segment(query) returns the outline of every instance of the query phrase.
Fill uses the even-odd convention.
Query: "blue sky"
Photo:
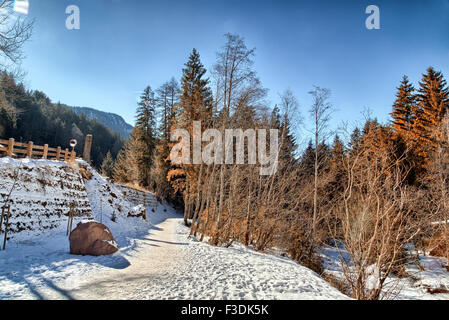
[[[214,64],[216,51],[223,45],[225,32],[237,33],[245,38],[248,47],[256,47],[255,67],[264,86],[269,89],[269,100],[273,106],[278,100],[278,95],[288,87],[297,95],[303,114],[306,120],[311,98],[306,94],[315,85],[332,89],[332,102],[337,110],[333,116],[333,125],[346,121],[355,121],[362,118],[361,112],[368,107],[380,121],[387,121],[396,90],[403,74],[407,74],[415,84],[430,64],[449,78],[449,0],[369,0],[327,0],[304,1],[294,0],[258,1],[248,0],[163,0],[159,1],[137,0],[30,0],[29,16],[36,19],[35,31],[32,41],[26,44],[23,67],[27,72],[25,83],[29,88],[43,91],[53,100],[70,105],[91,107],[123,116],[127,122],[133,124],[137,96],[148,84],[155,88],[173,76],[179,80],[183,66],[194,46],[199,50],[204,65],[209,69]],[[365,26],[365,8],[372,3],[380,7],[381,13],[381,30],[367,30]],[[69,31],[65,27],[65,8],[72,4],[78,5],[81,12],[81,29]]]

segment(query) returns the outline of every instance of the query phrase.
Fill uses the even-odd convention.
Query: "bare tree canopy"
[[[30,20],[25,17],[17,16],[12,13],[14,4],[14,0],[0,0],[0,65],[2,69],[7,69],[15,65],[18,65],[24,57],[23,50],[23,46],[26,41],[30,39],[33,29],[34,21]]]

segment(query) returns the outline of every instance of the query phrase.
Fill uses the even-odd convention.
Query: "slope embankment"
[[[75,220],[86,220],[93,219],[91,206],[88,198],[84,182],[76,165],[73,166],[67,163],[59,161],[20,159],[7,158],[0,158],[0,211],[4,204],[10,205],[10,215],[8,238],[12,239],[21,236],[29,236],[43,234],[53,229],[66,227],[69,212],[73,203]]]

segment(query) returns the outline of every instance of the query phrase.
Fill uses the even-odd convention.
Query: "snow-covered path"
[[[9,251],[0,252],[0,299],[182,299],[343,299],[347,298],[309,269],[303,267],[288,259],[255,252],[240,245],[234,245],[229,248],[219,248],[188,239],[189,229],[182,225],[182,219],[167,207],[158,209],[151,217],[152,224],[148,223],[146,231],[139,230],[133,237],[121,235],[117,239],[121,249],[116,254],[105,257],[89,257],[73,256],[68,254],[67,238],[63,236],[38,243],[19,244],[15,249],[12,244]]]
[[[135,254],[128,256],[129,266],[123,269],[118,268],[116,269],[111,268],[94,274],[88,278],[81,279],[76,289],[71,290],[70,295],[76,299],[111,299],[115,300],[120,299],[138,299],[143,298],[142,294],[151,288],[153,280],[163,275],[171,277],[175,277],[174,270],[174,266],[178,266],[184,262],[180,255],[179,244],[175,242],[175,224],[179,219],[173,218],[169,218],[158,225],[141,241],[141,249]]]
[[[288,259],[255,252],[237,243],[229,248],[214,247],[188,238],[189,229],[183,225],[182,216],[171,206],[161,202],[156,208],[146,207],[148,220],[128,216],[140,202],[101,175],[81,160],[79,164],[85,171],[85,191],[83,198],[92,211],[92,215],[76,217],[73,226],[85,218],[94,219],[106,225],[113,235],[120,250],[113,255],[97,257],[69,255],[69,242],[66,234],[67,218],[60,215],[53,218],[51,230],[43,221],[55,214],[53,206],[46,209],[47,198],[55,197],[55,190],[39,187],[39,181],[23,181],[24,186],[14,194],[18,200],[15,207],[23,216],[35,218],[33,228],[14,234],[8,242],[6,251],[0,251],[0,300],[13,299],[251,299],[342,299],[347,298],[313,272]],[[4,171],[13,174],[17,167],[26,172],[25,166],[41,170],[41,174],[51,180],[56,180],[48,171],[63,171],[64,162],[3,158],[0,165]],[[38,212],[30,205],[19,205],[21,200],[30,198],[30,190],[39,190],[41,198],[36,203],[45,208]],[[148,198],[156,200],[154,194],[147,192],[144,196],[144,204]],[[56,198],[66,198],[57,192]]]

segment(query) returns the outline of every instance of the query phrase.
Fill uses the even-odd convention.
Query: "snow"
[[[189,229],[182,225],[183,218],[169,205],[161,204],[150,214],[148,222],[140,218],[129,218],[128,213],[133,211],[135,199],[128,201],[119,188],[88,167],[93,177],[85,183],[87,194],[95,221],[102,221],[111,231],[120,250],[114,255],[99,257],[69,255],[69,243],[63,227],[49,230],[43,234],[25,233],[18,239],[11,239],[6,251],[0,251],[0,299],[233,299],[343,299],[347,298],[310,270],[290,260],[256,252],[236,244],[230,248],[219,248],[188,239]],[[58,167],[64,164],[23,160],[19,163],[39,166],[43,164]],[[1,162],[19,165],[16,160],[4,158]],[[150,192],[144,198],[155,198]]]
[[[74,226],[81,220],[92,220],[91,209],[84,185],[80,175],[76,167],[60,161],[23,159],[15,159],[7,157],[0,159],[0,207],[5,203],[11,191],[11,196],[8,203],[11,215],[9,225],[8,238],[19,241],[45,234],[54,229],[61,231],[67,228],[68,215],[72,202],[76,205],[74,221]]]
[[[165,202],[153,207],[156,197],[149,192],[133,191],[128,187],[118,186],[104,178],[80,160],[79,165],[84,166],[93,176],[85,182],[84,196],[92,211],[91,218],[77,217],[73,224],[94,219],[106,225],[114,236],[118,252],[109,256],[95,257],[69,255],[69,240],[66,235],[66,217],[61,216],[58,227],[40,232],[22,232],[8,242],[6,251],[0,251],[0,299],[219,299],[257,300],[274,299],[349,299],[314,272],[287,258],[258,252],[237,243],[228,248],[211,246],[189,236],[189,229],[183,225],[182,215]],[[391,282],[402,289],[395,299],[448,299],[449,294],[429,294],[427,288],[449,288],[449,274],[446,269],[447,260],[420,255],[421,268],[411,264],[406,270],[415,277]],[[67,165],[58,161],[0,158],[2,168],[28,166],[35,169],[46,167],[51,176],[66,169]],[[338,278],[342,276],[338,260],[339,252],[333,247],[324,247],[322,255],[326,271]],[[136,202],[142,201],[142,192],[144,201],[150,199],[147,220],[127,216],[136,210]],[[32,180],[31,187],[23,184],[15,195],[16,199],[34,197],[27,190],[35,187]],[[374,288],[377,284],[378,276],[373,272],[371,282]],[[41,201],[53,194],[49,192],[44,192],[39,195]]]
[[[239,245],[228,248],[219,248],[187,239],[189,229],[182,225],[182,218],[169,206],[164,204],[152,215],[146,231],[134,233],[127,231],[119,233],[118,240],[119,251],[111,256],[97,257],[72,256],[68,254],[68,240],[63,234],[36,242],[21,243],[0,254],[0,299],[7,299],[343,299],[347,298],[310,270],[290,260],[256,252]]]
[[[409,246],[410,254],[418,258],[419,263],[411,263],[407,264],[405,270],[409,276],[405,278],[399,278],[393,275],[389,276],[386,281],[383,291],[385,298],[393,300],[445,300],[449,299],[449,293],[430,293],[428,289],[434,290],[438,289],[449,290],[449,273],[446,267],[448,263],[447,259],[438,257],[433,257],[426,255],[422,252],[416,252],[412,246]],[[340,280],[344,279],[340,261],[343,259],[346,261],[350,261],[348,253],[344,250],[331,246],[325,246],[321,251],[325,272]],[[375,270],[375,264],[368,268],[369,277],[368,278],[368,290],[378,286],[379,275]]]

